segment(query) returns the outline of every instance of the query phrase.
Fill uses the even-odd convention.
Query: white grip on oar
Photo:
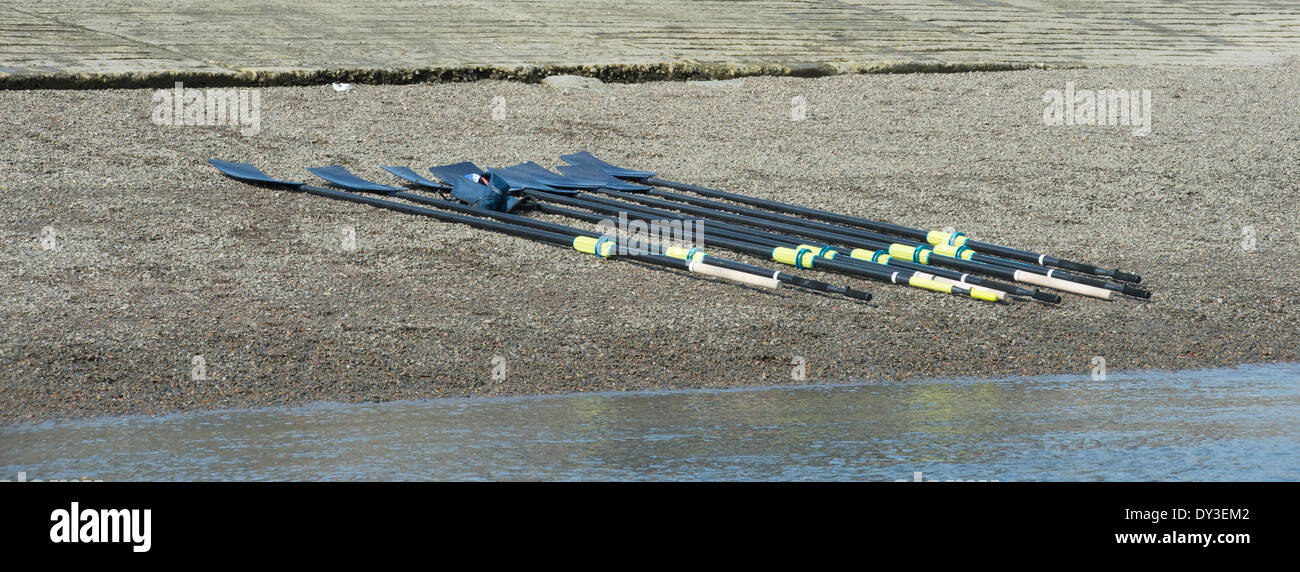
[[[776,288],[780,287],[780,281],[772,277],[765,277],[711,265],[700,262],[691,262],[688,267],[691,272],[739,282],[758,287],[771,288]]]
[[[1107,300],[1111,300],[1114,292],[1110,290],[1077,283],[1017,269],[1014,274],[1014,280],[1073,293]]]

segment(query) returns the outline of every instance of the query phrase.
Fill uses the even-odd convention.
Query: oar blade
[[[471,162],[466,161],[458,163],[446,165],[429,167],[429,171],[438,179],[450,185],[454,185],[458,181],[465,178],[466,175],[484,175],[486,172]]]
[[[209,159],[209,163],[227,176],[248,182],[281,186],[302,187],[306,183],[287,181],[273,178],[261,171],[254,165],[247,163],[229,162],[216,159]]]
[[[603,186],[602,181],[597,179],[574,177],[557,174],[534,162],[529,161],[501,169],[501,170],[530,178],[539,183],[552,187],[568,189],[597,189]]]
[[[584,165],[561,165],[556,168],[569,177],[598,181],[599,187],[613,190],[639,192],[654,189],[651,187],[619,179],[594,166]]]
[[[549,192],[571,193],[576,191],[569,191],[558,189],[546,184],[527,174],[516,170],[490,168],[486,171],[492,176],[494,180],[502,182],[508,187],[510,191],[520,191],[525,189]]]
[[[637,179],[644,179],[656,176],[655,172],[630,169],[617,166],[604,161],[587,151],[583,150],[575,153],[560,156],[560,158],[573,165],[583,165],[596,167],[608,174],[615,177]]]
[[[502,212],[512,212],[522,201],[519,197],[510,195],[508,191],[502,188],[503,183],[493,184],[485,184],[473,181],[467,178],[461,178],[452,184],[451,195],[456,199],[480,209]]]
[[[564,194],[577,194],[577,188],[567,184],[564,177],[542,169],[547,175],[540,177],[532,173],[527,169],[522,169],[518,165],[504,168],[491,168],[487,171],[495,180],[506,184],[511,191],[532,190]],[[599,185],[592,187],[584,187],[590,189],[599,188]],[[559,186],[555,186],[558,182]]]
[[[360,192],[392,193],[406,190],[405,187],[385,185],[366,180],[352,173],[342,166],[336,165],[307,168],[308,172],[337,186],[351,191]]]
[[[423,177],[413,170],[408,167],[402,166],[383,166],[381,168],[398,178],[421,187],[440,190],[446,190],[447,186]]]

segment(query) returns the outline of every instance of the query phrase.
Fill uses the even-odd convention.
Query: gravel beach
[[[873,381],[892,384],[920,378],[1075,373],[1086,378],[1100,355],[1109,370],[1170,369],[1300,360],[1296,334],[1300,152],[1300,62],[1273,67],[1034,70],[988,73],[871,75],[609,85],[609,92],[561,91],[542,85],[494,81],[391,86],[261,88],[260,133],[246,137],[233,127],[154,125],[154,90],[0,91],[0,110],[12,124],[0,159],[4,205],[0,212],[0,422],[338,401]],[[380,165],[426,166],[466,160],[497,167],[532,159],[548,166],[581,148],[625,166],[657,170],[666,178],[926,228],[956,227],[976,238],[1139,273],[1153,299],[1107,302],[1068,295],[1059,307],[1030,302],[1002,306],[805,270],[804,275],[871,290],[876,298],[867,304],[794,290],[761,291],[354,204],[246,185],[222,176],[205,162],[209,158],[254,163],[273,176],[316,182],[303,168],[338,163],[367,178],[392,183]],[[1151,90],[1151,133],[1138,137],[1129,126],[1046,125],[1044,93],[1068,88]],[[797,357],[805,361],[806,381],[791,379]],[[772,267],[777,263],[719,253]]]

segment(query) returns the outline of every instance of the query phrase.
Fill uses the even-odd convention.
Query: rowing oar
[[[629,221],[642,221],[648,228],[678,221],[685,223],[708,222],[707,236],[702,241],[708,244],[726,248],[739,242],[762,247],[773,259],[786,264],[808,268],[814,268],[806,257],[811,251],[805,246],[791,246],[791,242],[774,240],[752,234],[730,231],[715,223],[703,220],[665,217],[631,208],[623,209],[608,208],[594,203],[583,204],[581,200],[568,197],[538,196],[543,194],[525,190],[527,195],[540,200],[534,205],[540,212],[574,218],[598,225],[610,224],[610,216],[625,217]],[[953,294],[963,294],[966,287],[973,292],[991,294],[997,301],[1011,302],[1010,289],[996,288],[994,284],[977,284],[963,281],[945,273],[951,272],[941,268],[922,267],[910,269],[918,279],[926,279],[957,286]],[[861,269],[860,265],[873,263],[844,258],[840,262],[859,267],[850,273],[870,278],[876,275],[869,269]],[[575,201],[569,204],[597,212],[589,212],[556,206],[544,202],[554,199]],[[1041,293],[1039,298],[1059,303],[1060,297],[1049,293]],[[904,273],[890,281],[896,283],[898,279],[910,277]],[[824,269],[824,264],[817,264],[816,269]],[[1014,295],[1022,295],[1023,291],[1016,291]],[[834,258],[833,251],[828,257]]]
[[[598,197],[586,197],[592,201],[600,201],[599,206],[584,203],[577,196],[553,197],[551,189],[578,189],[595,192],[605,189],[644,191],[654,188],[621,180],[589,167],[561,166],[564,175],[558,175],[535,163],[525,163],[500,169],[489,169],[490,173],[504,174],[515,179],[513,183],[528,192],[532,189],[549,191],[546,196],[530,195],[539,200],[535,207],[543,212],[576,218],[590,222],[607,222],[598,215],[554,206],[546,203],[554,202],[620,216],[627,215],[630,220],[637,220],[653,225],[667,220],[688,223],[705,220],[614,201],[606,201]],[[982,287],[996,294],[1000,301],[1008,301],[1006,295],[1029,296],[1042,301],[1057,303],[1062,298],[1055,294],[998,282],[945,268],[917,264],[892,257],[881,251],[876,251],[871,257],[864,257],[860,264],[886,264],[928,274],[938,281]],[[761,243],[770,247],[792,247],[798,250],[811,250],[823,258],[834,258],[838,253],[827,245],[808,246],[804,240],[757,229],[709,221],[709,230],[713,236]],[[480,172],[470,162],[431,169],[451,177]],[[860,263],[851,257],[841,257],[844,262]],[[617,211],[609,210],[609,205],[618,207]]]
[[[272,178],[250,164],[229,162],[210,159],[211,164],[226,175],[248,183],[266,185],[296,190],[319,196],[368,205],[404,213],[429,217],[444,222],[464,224],[473,227],[548,243],[570,246],[578,251],[604,258],[615,258],[648,263],[669,268],[684,269],[694,273],[721,278],[757,287],[776,288],[781,284],[778,280],[683,257],[677,258],[645,251],[621,248],[617,241],[583,235],[576,236],[453,213],[357,194]],[[854,291],[841,293],[855,298],[869,300],[870,293]]]
[[[510,167],[486,170],[487,174],[508,179],[510,187],[539,201],[534,206],[545,213],[571,217],[601,225],[613,222],[598,214],[553,206],[547,203],[553,202],[644,222],[650,227],[667,222],[689,224],[705,219],[691,219],[678,215],[596,197],[556,196],[557,189],[583,189],[589,191],[605,188],[643,189],[648,187],[620,181],[600,172],[597,177],[581,177],[567,172],[562,177],[534,163],[529,162]],[[910,277],[958,286],[952,293],[965,294],[967,289],[980,294],[991,294],[999,301],[1010,302],[1008,294],[1031,296],[1050,302],[1060,302],[1059,296],[995,282],[944,269],[889,260],[889,255],[868,262],[845,257],[840,260],[851,265],[867,265],[890,264],[903,267],[914,272]],[[710,234],[701,238],[707,243],[711,238],[716,246],[719,238],[745,242],[767,248],[777,261],[797,266],[807,246],[800,243],[800,239],[789,239],[757,230],[708,221]],[[430,168],[439,179],[459,181],[467,176],[481,181],[485,173],[470,162]],[[823,249],[819,253],[824,258],[833,258],[836,252]],[[871,278],[874,269],[868,268],[857,273]],[[723,243],[724,248],[736,247],[735,242]],[[896,282],[898,274],[890,274]],[[782,256],[794,252],[795,256]],[[538,195],[537,190],[547,191]]]
[[[887,265],[901,267],[944,282],[981,286],[996,291],[999,299],[1005,299],[1005,294],[1029,296],[1048,302],[1060,302],[1060,297],[1054,294],[1000,283],[971,276],[970,273],[980,273],[999,278],[1059,289],[1079,294],[1110,300],[1113,294],[1107,290],[1029,271],[992,265],[959,257],[934,255],[929,245],[916,246],[848,237],[828,231],[808,230],[797,226],[672,203],[651,198],[617,193],[585,186],[590,191],[626,197],[630,200],[680,210],[702,218],[687,218],[680,214],[594,196],[560,196],[549,190],[541,193],[534,190],[570,186],[567,179],[551,173],[547,185],[540,185],[516,166],[502,169],[489,169],[490,174],[507,173],[523,193],[538,200],[615,215],[634,210],[649,217],[642,220],[706,220],[712,233],[711,238],[735,238],[770,246],[783,246],[799,255],[773,258],[784,263],[809,268],[815,261],[824,267],[826,259],[834,258],[843,252],[848,254],[836,260],[856,265]],[[467,171],[478,172],[470,162],[430,169],[440,178],[456,179]],[[828,244],[811,245],[794,234],[827,241],[854,244],[853,249],[839,249]],[[580,181],[596,181],[613,178],[598,172]],[[765,229],[776,229],[790,234],[778,234]],[[717,219],[739,223],[734,225],[721,222]],[[934,266],[957,268],[958,272]],[[748,236],[728,236],[731,232]]]
[[[763,246],[778,254],[794,252],[792,256],[778,257],[778,261],[797,266],[810,267],[817,261],[807,258],[813,254],[819,259],[834,259],[838,253],[830,248],[803,244],[796,240],[782,240],[780,236],[740,230],[724,223],[694,218],[684,218],[671,213],[639,210],[636,205],[612,206],[572,197],[561,197],[525,190],[527,195],[537,199],[536,208],[544,213],[570,217],[596,224],[607,224],[611,216],[644,222],[648,226],[679,221],[686,224],[701,222],[707,225],[708,238],[741,241]],[[836,260],[855,266],[878,265],[901,267],[937,281],[992,293],[999,301],[1010,302],[1009,296],[1030,296],[1047,302],[1058,303],[1061,299],[1059,295],[997,282],[943,268],[920,265],[902,261],[882,252],[873,260],[859,260],[849,257],[841,257]],[[548,203],[564,204],[596,212],[586,212],[552,205]],[[820,269],[824,266],[817,263],[816,268]]]
[[[974,297],[985,299],[982,294],[992,295],[998,301],[1011,302],[1007,295],[1028,296],[1050,302],[1060,302],[1060,297],[1054,294],[1021,288],[940,268],[906,263],[886,255],[870,260],[860,260],[849,257],[836,258],[837,252],[832,249],[803,244],[797,239],[785,239],[779,235],[763,233],[705,219],[683,217],[675,213],[639,209],[639,205],[613,202],[596,202],[596,197],[576,198],[526,190],[524,194],[538,200],[537,208],[545,213],[566,216],[600,224],[609,221],[609,217],[623,217],[644,222],[648,225],[681,222],[687,224],[701,222],[707,225],[707,234],[704,238],[705,243],[735,250],[734,241],[739,241],[760,248],[755,255],[769,255],[778,262],[802,268],[829,269],[827,265],[833,258],[838,272],[869,277],[881,276],[879,266],[900,267],[912,273],[890,274],[890,282],[897,283],[899,279],[915,277],[947,284],[956,287],[951,293],[964,294],[968,288]],[[547,202],[595,211],[588,213],[551,205]]]
[[[604,180],[610,181],[610,185],[592,191],[629,201],[665,208],[676,208],[673,203],[681,203],[709,210],[692,210],[694,214],[719,211],[800,227],[804,227],[874,241],[890,243],[890,248],[914,248],[921,245],[941,255],[1030,272],[1061,280],[1114,291],[1138,298],[1150,298],[1150,292],[1127,283],[1119,284],[1054,268],[979,253],[968,247],[945,244],[933,245],[870,231],[813,221],[786,215],[663,191],[641,185],[629,184],[613,177],[594,167],[569,165],[557,167],[566,175],[580,177],[581,182]],[[620,186],[622,190],[643,190],[656,198],[618,192]],[[745,223],[763,227],[771,226],[758,220]],[[563,180],[552,180],[553,184]]]
[[[680,214],[594,196],[574,197],[568,196],[538,195],[530,190],[522,191],[539,200],[618,215],[635,211],[642,215],[641,219],[652,223],[656,218],[689,221],[707,221],[713,235],[759,242],[771,246],[781,246],[810,251],[820,258],[834,258],[843,250],[847,255],[839,260],[860,264],[883,264],[931,274],[938,280],[983,287],[998,293],[999,300],[1005,299],[1005,295],[1029,296],[1039,300],[1055,303],[1061,301],[1058,295],[974,276],[971,272],[983,272],[1008,280],[1017,279],[1066,288],[1079,288],[1076,292],[1110,299],[1108,294],[1092,288],[1082,288],[1056,280],[1040,279],[1034,275],[1018,278],[1015,269],[995,268],[961,259],[945,261],[937,256],[933,263],[956,267],[961,271],[908,261],[898,257],[901,248],[907,255],[929,262],[928,244],[922,249],[886,242],[872,243],[872,247],[879,250],[839,249],[827,244],[808,245],[807,239],[771,232],[772,224],[758,220],[757,228],[729,224],[703,218],[688,218]],[[535,164],[526,163],[491,172],[506,171],[519,178],[532,175],[522,170],[525,165],[547,174],[546,186],[581,188],[590,192],[605,193],[612,187],[634,190],[650,188],[616,179],[600,171],[574,174],[576,170],[590,168],[569,166],[562,178]],[[822,233],[819,237],[829,239],[839,235]],[[710,211],[697,211],[692,215],[709,215]],[[662,202],[665,207],[676,208],[672,203]],[[743,223],[754,224],[749,219],[740,219]],[[635,199],[637,195],[620,195]],[[781,230],[794,228],[781,225]],[[555,207],[538,206],[544,210]],[[528,183],[525,179],[521,184],[527,187]],[[896,238],[884,236],[888,241]],[[567,216],[575,216],[571,210]]]
[[[864,277],[888,283],[909,285],[914,287],[994,302],[1005,300],[1005,296],[991,290],[940,278],[928,272],[901,269],[895,270],[865,266],[856,261],[848,262],[827,258],[818,261],[818,268]],[[484,171],[479,169],[470,162],[429,168],[436,177],[454,185],[461,184],[469,177],[479,180],[488,177],[503,180],[502,185],[510,187],[527,196],[542,200],[559,200],[562,196],[551,192],[540,192],[531,189],[538,188],[550,188],[520,173],[494,169]],[[696,237],[704,244],[762,257],[770,257],[776,261],[797,267],[812,268],[809,257],[799,249],[766,244],[744,237],[738,240],[724,238],[706,233]],[[477,200],[475,196],[467,196],[461,200]],[[578,200],[570,197],[564,199]]]
[[[568,236],[575,240],[581,238],[596,245],[613,245],[611,252],[652,252],[621,239],[611,239],[601,234],[525,217],[412,193],[402,187],[379,184],[357,176],[340,165],[306,169],[311,173],[339,187],[360,192],[374,192],[464,214],[489,218],[501,222]],[[868,302],[872,297],[869,293],[824,282],[719,257],[697,249],[658,245],[658,254],[680,261],[693,272],[750,283],[755,280],[761,281],[757,285],[773,287],[782,283],[817,291],[843,295]],[[405,167],[382,167],[389,173],[422,187],[442,192],[450,188],[424,178]],[[597,252],[604,251],[598,246]]]
[[[952,265],[955,259],[979,264],[962,268],[968,272],[996,273],[1000,278],[1063,290],[1078,294],[1110,300],[1112,291],[1147,299],[1151,293],[1128,284],[1115,284],[1058,270],[1016,261],[1002,259],[977,253],[965,247],[952,247],[947,245],[931,246],[868,231],[855,231],[809,221],[785,223],[714,209],[606,189],[592,191],[629,202],[745,225],[859,247],[884,250],[893,256],[928,264],[933,260],[937,263]],[[859,248],[860,252],[848,254],[869,261],[871,251]]]
[[[592,166],[618,178],[636,180],[650,185],[690,192],[703,196],[724,199],[765,209],[838,223],[907,237],[934,245],[945,244],[952,247],[965,246],[974,250],[1017,260],[1089,274],[1108,277],[1125,282],[1140,283],[1141,277],[1134,274],[1071,261],[1048,255],[971,239],[961,232],[949,233],[941,231],[931,231],[805,207],[718,190],[696,185],[665,180],[657,177],[655,172],[622,168],[603,161],[586,151],[560,156],[570,164]]]

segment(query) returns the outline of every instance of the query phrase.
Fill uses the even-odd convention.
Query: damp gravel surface
[[[313,401],[365,402],[426,398],[868,382],[998,375],[1089,374],[1103,362],[1111,372],[1298,360],[1295,298],[1300,160],[1300,64],[1273,67],[1066,70],[744,79],[735,82],[614,84],[610,93],[560,92],[541,85],[493,81],[427,85],[261,88],[259,133],[246,137],[232,127],[155,125],[153,90],[0,91],[0,111],[10,122],[0,160],[0,422],[300,404]],[[870,304],[792,290],[762,291],[382,210],[245,184],[223,177],[205,162],[209,158],[255,163],[274,176],[311,180],[303,168],[336,163],[390,184],[380,165],[426,166],[468,160],[495,167],[532,159],[548,166],[579,149],[673,179],[920,227],[955,227],[977,238],[1140,273],[1154,298],[1108,302],[1067,295],[1059,307],[1030,302],[1003,306],[810,271],[806,275],[873,291]],[[1045,125],[1045,92],[1072,89],[1147,89],[1152,93],[1150,134],[1136,137],[1129,126]]]

